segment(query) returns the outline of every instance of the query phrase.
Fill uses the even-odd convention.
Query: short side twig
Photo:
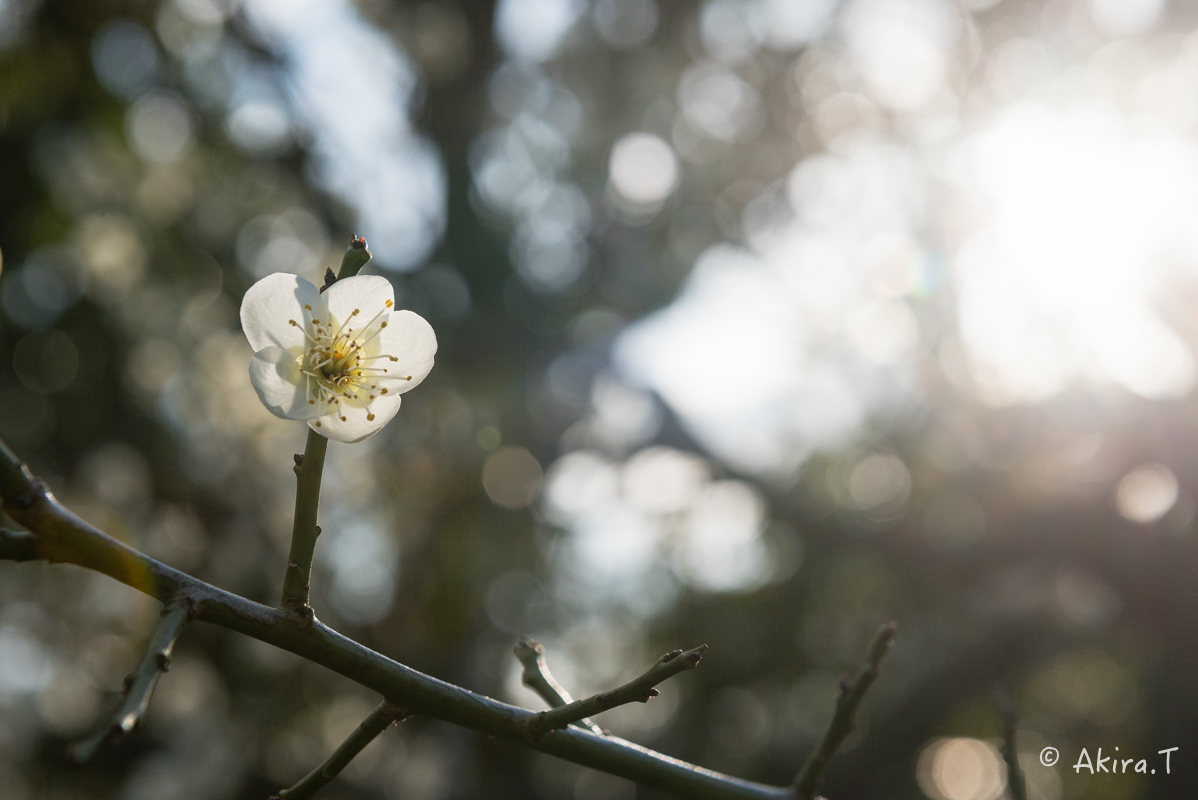
[[[297,614],[303,619],[310,619],[312,614],[309,604],[310,583],[313,555],[317,539],[321,531],[317,524],[320,489],[328,439],[313,430],[309,430],[304,455],[296,455],[294,471],[297,477],[296,496],[292,538],[284,580],[281,602],[282,607]]]
[[[534,691],[554,709],[575,702],[569,692],[557,682],[549,670],[544,655],[544,647],[534,640],[522,637],[512,651],[523,666],[522,683]],[[598,735],[603,735],[602,728],[586,717],[578,721],[582,725]]]
[[[680,672],[696,667],[707,649],[707,644],[689,651],[675,650],[665,654],[644,674],[619,688],[546,711],[540,712],[529,719],[528,728],[530,735],[536,737],[617,706],[635,702],[645,702],[659,694],[654,687]]]
[[[334,779],[365,747],[394,722],[401,721],[409,715],[408,710],[385,699],[324,762],[293,786],[274,795],[270,800],[305,800]]]
[[[72,758],[77,762],[89,761],[105,743],[113,742],[139,729],[143,726],[152,694],[162,673],[168,671],[175,642],[188,616],[186,608],[180,604],[168,603],[162,610],[162,614],[142,660],[134,671],[125,678],[125,697],[112,722],[106,727],[92,736],[74,745],[70,750]]]
[[[1008,693],[1000,688],[996,693],[996,700],[1003,722],[1003,743],[1001,752],[1007,767],[1007,783],[1011,800],[1027,800],[1025,777],[1019,764],[1016,731],[1018,718],[1016,708]]]
[[[880,628],[873,638],[864,664],[854,681],[849,681],[847,675],[842,677],[834,716],[820,743],[797,775],[794,786],[798,800],[814,800],[824,771],[831,759],[844,741],[856,728],[856,711],[866,692],[879,674],[881,662],[893,642],[896,623],[890,622]]]

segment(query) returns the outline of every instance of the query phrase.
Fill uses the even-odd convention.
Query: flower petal
[[[375,363],[388,369],[388,375],[379,381],[379,385],[388,387],[391,392],[403,393],[417,386],[427,375],[433,366],[437,345],[435,333],[428,322],[413,312],[405,310],[392,313],[387,320],[388,326],[380,332],[380,351],[398,358],[397,362],[388,362],[384,359]],[[411,376],[411,380],[394,379],[396,375]]]
[[[346,322],[355,309],[360,311],[359,319],[347,326],[359,330],[380,311],[386,311],[392,307],[385,305],[389,301],[394,302],[394,290],[390,280],[376,275],[359,275],[338,281],[326,290],[323,297],[329,312],[339,326]]]
[[[313,430],[332,440],[348,443],[359,442],[375,434],[395,416],[401,404],[401,397],[397,393],[379,397],[367,406],[361,403],[344,401],[337,407],[338,411],[321,417],[308,423]],[[368,415],[373,415],[374,419],[368,419]]]
[[[297,363],[298,350],[291,352],[275,346],[267,346],[254,354],[249,366],[250,379],[262,403],[275,415],[287,419],[307,420],[319,416],[326,411],[324,406],[310,404],[303,374]]]
[[[301,327],[291,325],[289,321],[294,320],[302,327],[306,323],[304,304],[312,305],[315,313],[322,313],[323,306],[319,292],[313,284],[297,275],[286,273],[274,273],[255,283],[245,294],[240,311],[241,324],[248,340],[255,351],[271,346],[290,349],[304,346],[304,335]]]

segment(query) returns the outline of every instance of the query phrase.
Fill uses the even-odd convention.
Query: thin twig
[[[125,695],[122,703],[111,723],[90,737],[70,747],[71,756],[78,763],[90,760],[104,744],[112,743],[140,729],[143,725],[152,694],[162,673],[168,671],[175,642],[187,618],[187,610],[182,604],[169,603],[163,609],[154,633],[150,641],[145,655],[135,670],[125,678]]]
[[[317,524],[321,479],[329,439],[309,428],[304,455],[295,455],[295,473],[297,477],[296,496],[292,538],[284,580],[281,603],[284,608],[300,615],[301,619],[308,620],[312,618],[309,598],[313,553],[321,530]]]
[[[329,783],[369,744],[390,725],[407,717],[409,712],[404,708],[385,699],[349,736],[324,762],[293,786],[274,795],[270,800],[306,800],[321,788]]]
[[[1016,733],[1018,719],[1016,706],[1005,689],[1000,688],[996,692],[996,701],[1003,723],[1003,743],[1001,752],[1007,767],[1007,783],[1011,800],[1027,800],[1025,777],[1019,763]]]
[[[544,647],[534,640],[522,637],[512,650],[523,666],[522,683],[534,691],[553,708],[558,708],[575,702],[569,692],[557,681],[549,670],[544,654]],[[603,729],[588,718],[583,718],[577,721],[597,735],[604,735]]]
[[[44,561],[75,564],[106,575],[162,601],[176,600],[187,605],[193,620],[208,622],[275,646],[329,669],[406,707],[414,714],[421,714],[543,752],[588,767],[639,782],[645,786],[693,800],[794,800],[794,787],[775,787],[728,776],[674,759],[615,736],[598,736],[573,726],[554,730],[534,740],[527,736],[527,723],[534,713],[432,678],[353,642],[314,619],[309,622],[298,620],[293,613],[264,606],[186,575],[102,533],[67,510],[0,443],[0,491],[5,512],[38,537],[37,558]]]
[[[528,721],[528,731],[534,737],[540,736],[549,731],[560,728],[614,707],[634,702],[646,702],[660,693],[654,687],[680,672],[696,667],[707,649],[706,644],[689,651],[675,650],[665,654],[644,674],[621,687],[547,711],[539,712]]]
[[[890,622],[880,628],[872,640],[865,662],[855,680],[850,682],[847,675],[842,677],[834,715],[823,738],[796,777],[794,786],[798,800],[811,800],[815,798],[823,773],[831,759],[844,741],[856,728],[856,712],[866,692],[879,674],[881,662],[891,646],[897,624]]]

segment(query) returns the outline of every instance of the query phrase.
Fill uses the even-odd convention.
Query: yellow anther
[[[375,418],[375,414],[371,413],[368,413],[367,418],[368,421],[373,421]]]

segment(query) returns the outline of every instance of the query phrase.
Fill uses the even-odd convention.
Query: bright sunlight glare
[[[1193,222],[1198,218],[1198,150],[1188,142],[1096,103],[1063,110],[1029,102],[1000,111],[988,125],[962,144],[967,182],[963,189],[981,223],[961,246],[955,261],[961,331],[983,399],[996,404],[1036,401],[1057,393],[1074,379],[1117,384],[1153,400],[1186,392],[1195,380],[1193,355],[1160,312],[1178,267],[1192,271],[1198,263],[1198,240]]]

